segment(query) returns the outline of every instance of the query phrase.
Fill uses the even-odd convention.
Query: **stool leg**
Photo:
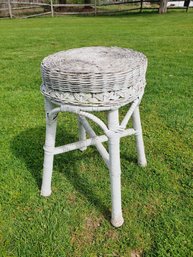
[[[140,119],[139,106],[137,106],[134,111],[132,115],[133,126],[136,131],[136,145],[138,157],[138,164],[143,167],[145,167],[147,165],[147,161],[146,161],[144,145],[142,131],[141,123]]]
[[[79,139],[80,141],[85,140],[86,140],[86,131],[83,126],[80,120],[80,118],[78,115],[78,120],[79,134]],[[87,149],[87,147],[84,147],[80,148],[81,151],[83,151]]]
[[[54,106],[47,98],[45,101],[46,121],[46,136],[44,150],[44,158],[43,171],[43,175],[41,191],[41,195],[44,196],[50,196],[51,194],[51,183],[53,167],[54,155],[55,140],[57,123],[57,116],[52,117],[48,118],[47,113],[51,110],[52,110]]]
[[[122,225],[124,221],[122,216],[121,197],[121,177],[120,156],[120,139],[119,135],[113,134],[113,135],[109,137],[109,142],[108,140],[109,146],[109,166],[111,185],[111,189],[112,209],[111,222],[113,226],[118,227]],[[116,129],[119,125],[118,110],[113,110],[115,111],[110,111],[108,114],[108,126],[110,130],[112,130]]]

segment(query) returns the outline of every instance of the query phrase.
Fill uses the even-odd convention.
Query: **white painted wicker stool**
[[[45,97],[46,125],[46,137],[44,149],[45,153],[44,159],[43,178],[41,191],[41,195],[48,196],[51,194],[51,183],[54,155],[71,151],[77,149],[84,150],[90,145],[95,145],[105,162],[110,172],[111,188],[112,212],[111,223],[116,227],[120,227],[124,222],[122,214],[121,201],[121,182],[120,177],[121,173],[120,164],[120,138],[130,135],[135,135],[138,157],[138,163],[142,166],[146,166],[146,161],[139,110],[139,105],[144,92],[144,88],[146,83],[145,77],[147,66],[147,58],[141,53],[132,50],[115,47],[86,47],[56,53],[45,58],[41,64],[43,83],[41,87],[41,91]],[[55,147],[55,140],[57,121],[57,114],[60,112],[69,112],[77,114],[79,125],[79,141],[74,143],[68,144],[63,146]],[[89,124],[89,119],[95,122],[103,130],[104,135],[98,137]],[[91,112],[107,111],[108,115],[108,126]],[[119,123],[119,108],[129,103],[129,109],[121,123]],[[133,128],[126,128],[128,121],[132,116]],[[102,143],[108,140],[109,154]],[[88,133],[89,139],[85,138]]]

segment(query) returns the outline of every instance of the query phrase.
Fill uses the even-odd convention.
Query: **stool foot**
[[[137,106],[133,113],[132,117],[133,125],[133,126],[136,131],[136,145],[138,157],[138,164],[143,167],[147,166],[147,162],[145,154],[144,142],[143,139],[141,123],[139,110],[139,106]]]
[[[52,191],[51,190],[47,191],[41,190],[41,196],[45,197],[49,197],[51,195]]]
[[[138,161],[138,165],[142,167],[146,167],[147,166],[147,162],[145,158],[144,160],[139,161],[141,162]]]
[[[124,222],[124,220],[122,216],[118,217],[115,218],[117,219],[113,218],[111,220],[111,224],[115,227],[117,228],[122,226]]]

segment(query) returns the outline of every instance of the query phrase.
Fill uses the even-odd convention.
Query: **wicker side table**
[[[84,150],[90,145],[95,145],[110,171],[112,208],[112,213],[111,222],[113,226],[120,227],[124,222],[122,214],[121,199],[121,184],[120,153],[120,138],[131,135],[136,135],[136,144],[139,165],[146,166],[146,161],[139,110],[139,105],[143,95],[146,82],[145,77],[147,66],[147,58],[141,53],[128,49],[113,47],[85,47],[56,53],[47,57],[43,60],[41,65],[43,82],[41,87],[41,91],[45,98],[46,124],[46,137],[44,149],[44,159],[43,178],[41,191],[41,195],[48,196],[51,194],[51,180],[52,176],[54,155],[71,151],[77,149]],[[63,146],[55,147],[55,141],[57,122],[57,116],[59,112],[69,112],[77,114],[79,125],[79,141],[74,143],[68,144]],[[88,119],[93,121],[103,130],[104,135],[98,137],[90,125]],[[119,123],[119,108],[129,103],[129,109],[121,123]],[[99,111],[106,111],[108,116],[108,123],[107,125],[95,115],[91,112],[97,112]],[[131,117],[133,124],[133,128],[126,128]],[[109,150],[108,152],[102,143],[108,140],[108,146]]]

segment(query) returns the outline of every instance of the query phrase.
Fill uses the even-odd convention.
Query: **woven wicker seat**
[[[51,194],[51,184],[54,156],[58,154],[64,153],[78,149],[82,151],[91,145],[95,146],[109,169],[111,184],[111,194],[112,206],[111,223],[116,227],[120,227],[124,222],[122,214],[121,199],[121,177],[120,154],[120,137],[135,135],[136,139],[136,145],[139,165],[144,166],[147,164],[145,154],[139,109],[139,105],[143,95],[146,82],[145,77],[147,66],[147,58],[141,53],[127,49],[115,47],[86,47],[56,53],[47,57],[43,60],[41,65],[43,82],[41,87],[41,91],[45,97],[46,125],[46,137],[44,149],[44,154],[43,177],[41,191],[41,195],[48,196]],[[64,112],[76,113],[78,120],[79,141],[61,146],[55,146],[55,142],[57,123],[57,115]],[[107,125],[91,111],[107,111]],[[119,108],[129,103],[129,109],[121,122],[119,119]],[[101,129],[104,135],[97,135],[89,123],[89,120],[94,121]],[[132,117],[132,128],[127,128],[128,122]],[[104,141],[108,141],[108,151],[103,144]]]
[[[133,101],[136,97],[140,95],[144,89],[145,85],[145,75],[147,67],[147,58],[141,53],[127,49],[115,47],[86,47],[59,52],[49,56],[44,59],[41,65],[43,82],[41,89],[42,93],[50,99],[60,103],[87,106],[112,106],[112,104],[122,104]]]

